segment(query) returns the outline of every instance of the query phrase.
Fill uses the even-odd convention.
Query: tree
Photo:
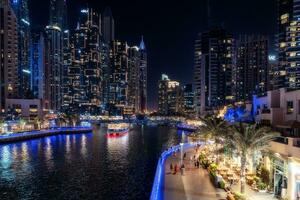
[[[241,193],[244,194],[245,192],[245,183],[246,163],[247,157],[255,151],[257,151],[261,150],[265,148],[269,145],[269,142],[273,140],[276,136],[279,136],[279,133],[275,132],[272,131],[270,127],[259,127],[255,124],[248,124],[240,123],[231,127],[232,130],[230,135],[229,138],[231,141],[235,146],[241,158],[241,171],[240,175],[241,185]]]
[[[217,161],[218,163],[219,153],[218,144],[221,140],[219,139],[226,137],[228,133],[228,127],[227,122],[220,118],[214,115],[208,115],[205,117],[199,119],[203,122],[204,126],[199,130],[201,131],[196,132],[196,134],[204,137],[205,139],[205,143],[208,138],[213,138],[215,141],[215,150],[217,154]]]

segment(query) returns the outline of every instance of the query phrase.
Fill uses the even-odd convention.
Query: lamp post
[[[183,162],[183,144],[185,143],[180,143],[181,150],[181,154],[180,159],[181,157],[180,162],[180,168],[182,166]]]

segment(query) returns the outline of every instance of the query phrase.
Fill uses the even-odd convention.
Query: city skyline
[[[157,90],[157,83],[162,73],[167,73],[175,79],[184,84],[193,83],[192,76],[194,65],[193,61],[194,51],[194,42],[199,32],[207,30],[207,0],[182,3],[182,6],[174,5],[169,1],[165,1],[161,3],[151,1],[130,3],[119,1],[84,1],[79,0],[70,2],[67,0],[69,20],[73,29],[76,25],[76,17],[82,8],[88,6],[103,14],[105,7],[110,5],[115,21],[115,30],[116,38],[127,41],[129,45],[139,44],[141,35],[143,35],[148,52],[148,76],[155,81],[149,82],[148,93],[149,108],[156,108],[158,95]],[[270,53],[274,53],[274,37],[276,30],[276,1],[270,0],[260,2],[256,1],[244,2],[233,0],[225,2],[219,2],[211,0],[210,7],[213,23],[224,25],[225,29],[235,36],[242,34],[256,34],[260,33],[269,36],[271,40],[270,44]],[[29,0],[30,16],[34,28],[44,28],[48,21],[48,7],[47,3],[35,0]],[[44,13],[41,17],[40,10]],[[184,10],[189,10],[189,12],[184,12]],[[151,12],[157,10],[157,12]]]

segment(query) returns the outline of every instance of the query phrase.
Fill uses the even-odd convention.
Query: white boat
[[[107,131],[107,137],[119,137],[123,136],[129,132],[129,124],[127,123],[110,123],[112,124],[108,124]]]

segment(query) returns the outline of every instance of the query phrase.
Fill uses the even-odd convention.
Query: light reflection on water
[[[174,129],[166,127],[146,127],[135,126],[127,135],[119,138],[106,138],[106,128],[98,128],[92,133],[84,134],[64,135],[54,136],[26,141],[13,144],[6,144],[0,145],[0,194],[1,200],[4,195],[8,199],[107,199],[111,200],[118,199],[148,199],[150,194],[158,157],[160,156],[161,151],[175,144],[178,144],[181,138]]]

